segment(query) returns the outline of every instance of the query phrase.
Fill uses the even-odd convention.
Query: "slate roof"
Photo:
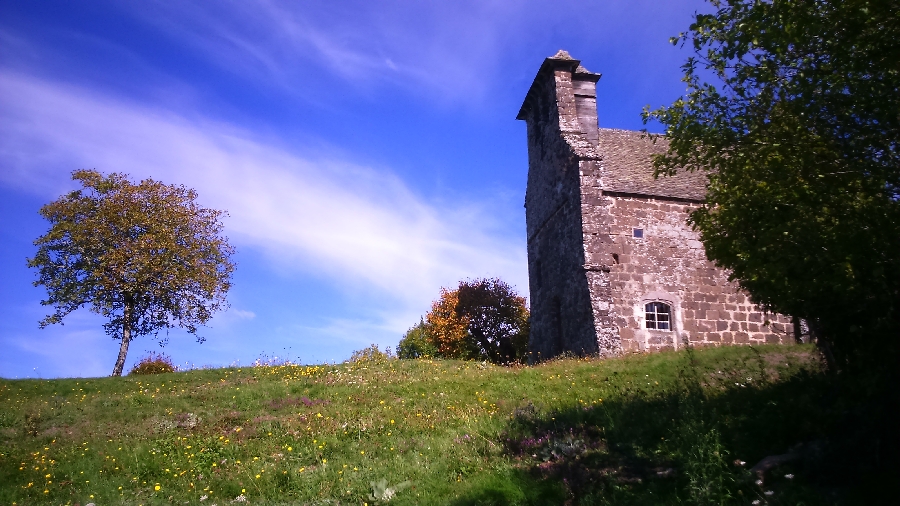
[[[706,178],[705,173],[683,171],[671,177],[664,176],[654,179],[651,155],[665,152],[668,144],[665,138],[657,138],[655,143],[641,132],[615,129],[600,128],[597,150],[602,160],[602,164],[604,168],[602,182],[603,190],[609,191],[660,197],[670,197],[700,201],[705,198]]]

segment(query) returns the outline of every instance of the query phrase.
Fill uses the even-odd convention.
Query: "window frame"
[[[644,311],[644,329],[652,331],[670,332],[674,331],[673,304],[660,300],[652,300],[644,303],[643,307]],[[662,322],[659,318],[660,315],[666,315],[666,320]],[[660,328],[660,322],[665,324],[667,328]],[[667,311],[663,312],[658,311],[664,307]],[[648,310],[652,308],[652,311]],[[653,325],[651,328],[651,322]]]

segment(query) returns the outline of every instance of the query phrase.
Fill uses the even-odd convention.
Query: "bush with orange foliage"
[[[468,318],[464,315],[459,314],[456,310],[459,303],[459,290],[450,290],[441,287],[441,295],[439,299],[433,302],[431,311],[425,316],[427,333],[439,356],[447,358],[470,359],[479,358],[479,351],[468,338]]]
[[[161,374],[174,372],[178,369],[173,363],[171,357],[163,353],[159,353],[149,352],[148,355],[139,360],[130,371],[129,375],[138,375]]]
[[[431,311],[426,315],[424,324],[425,338],[434,347],[437,356],[445,358],[489,360],[494,363],[509,363],[522,361],[526,357],[529,326],[529,314],[525,298],[520,296],[507,284],[498,278],[461,281],[458,288],[453,291],[442,287],[440,298],[433,302]],[[405,343],[401,341],[399,349],[404,347]],[[403,340],[410,340],[408,334]]]

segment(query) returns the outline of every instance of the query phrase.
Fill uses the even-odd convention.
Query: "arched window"
[[[671,309],[669,305],[661,302],[650,302],[645,305],[645,310],[646,316],[645,321],[646,328],[660,330],[671,330]]]

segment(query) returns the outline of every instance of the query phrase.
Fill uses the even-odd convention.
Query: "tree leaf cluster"
[[[727,269],[756,302],[773,311],[806,319],[822,344],[832,350],[838,367],[848,367],[860,354],[877,355],[890,348],[896,351],[900,324],[900,62],[900,0],[770,0],[711,0],[715,14],[696,14],[689,31],[671,40],[674,44],[689,47],[694,53],[683,66],[686,94],[669,106],[644,112],[645,122],[655,120],[664,125],[670,150],[653,161],[658,177],[684,170],[703,170],[709,174],[706,204],[691,215],[690,222],[700,234],[709,258]]]
[[[120,375],[128,342],[132,336],[157,335],[159,330],[180,327],[195,335],[214,313],[227,307],[226,294],[230,287],[234,265],[230,259],[235,250],[222,234],[223,226],[220,220],[226,212],[200,207],[195,190],[147,179],[134,185],[125,174],[113,173],[105,176],[94,170],[77,170],[71,176],[83,186],[42,207],[39,213],[51,223],[50,230],[35,241],[38,251],[28,262],[29,267],[37,269],[38,277],[34,284],[46,288],[49,297],[41,302],[55,310],[40,322],[41,328],[57,323],[77,308],[84,306],[107,319],[104,327],[107,334],[122,341],[122,351],[114,373]]]
[[[516,294],[512,287],[501,280],[495,278],[462,281],[454,291],[442,287],[440,298],[432,304],[432,309],[419,324],[410,329],[398,345],[398,357],[403,358],[434,357],[462,359],[478,359],[500,364],[522,361],[526,355],[529,327],[529,313],[525,298]]]

